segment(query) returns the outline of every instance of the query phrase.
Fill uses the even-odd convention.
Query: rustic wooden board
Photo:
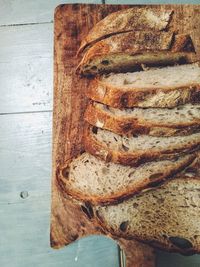
[[[101,19],[109,13],[121,8],[117,6],[109,7],[93,5],[65,5],[58,7],[55,16],[55,40],[54,89],[54,112],[53,129],[54,133],[53,142],[53,170],[52,193],[51,243],[51,247],[60,247],[70,243],[78,238],[91,234],[102,234],[102,230],[93,224],[85,215],[81,210],[79,206],[66,199],[59,190],[56,179],[56,172],[62,167],[66,160],[77,155],[82,148],[82,116],[87,102],[84,96],[84,91],[87,87],[88,81],[85,79],[78,80],[75,73],[75,69],[80,59],[75,57],[81,39],[96,22]],[[127,250],[127,266],[136,266],[134,267],[144,266],[144,261],[146,267],[155,266],[155,260],[153,250],[147,246],[131,241],[118,240],[123,249]],[[133,250],[135,252],[133,258]]]
[[[57,8],[55,15],[55,37],[54,42],[55,46],[54,65],[54,104],[53,127],[53,167],[52,190],[51,247],[59,247],[66,245],[80,237],[91,234],[102,234],[102,230],[91,223],[81,211],[80,207],[72,202],[61,192],[56,179],[58,173],[67,160],[74,157],[83,149],[82,144],[83,115],[87,102],[83,91],[87,89],[88,81],[85,79],[79,79],[75,73],[75,69],[80,59],[75,57],[80,42],[94,24],[108,14],[129,6],[91,5],[80,5],[62,5]],[[173,17],[171,29],[179,32],[190,33],[193,39],[198,57],[200,54],[200,43],[199,39],[200,33],[200,23],[199,18],[200,10],[199,6],[192,5],[167,5],[163,6],[153,6],[161,10],[170,9],[174,9],[175,12]],[[132,255],[133,249],[127,242],[124,247],[128,256],[127,266],[154,266],[154,256],[151,250],[146,255],[149,260],[144,263],[145,251],[143,247],[139,244],[132,243],[130,244],[144,256],[138,258],[136,253]],[[132,262],[137,258],[136,262]]]

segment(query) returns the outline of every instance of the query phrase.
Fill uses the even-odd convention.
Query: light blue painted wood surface
[[[52,109],[53,81],[53,23],[45,24],[28,25],[8,27],[0,27],[0,34],[1,38],[0,47],[0,86],[1,90],[0,99],[0,113],[25,112],[50,110]]]
[[[49,197],[50,193],[51,161],[51,128],[52,114],[49,112],[43,112],[41,113],[31,113],[13,114],[2,116],[0,116],[0,151],[1,173],[0,181],[3,186],[3,190],[0,195],[0,204],[8,204],[25,203],[26,201],[21,202],[20,193],[22,191],[28,191],[30,196],[27,199],[28,201],[47,196]],[[47,203],[48,207],[51,204]]]
[[[60,250],[52,250],[49,245],[50,190],[51,160],[52,97],[53,61],[53,14],[55,6],[68,1],[44,0],[0,0],[0,25],[27,24],[36,24],[32,25],[4,26],[0,28],[1,41],[0,46],[0,181],[1,185],[0,190],[0,267],[65,267],[118,267],[118,253],[116,244],[111,240],[96,236],[84,239]],[[200,256],[186,257],[173,254],[158,252],[157,267],[185,267],[200,266]],[[164,3],[164,1],[114,1],[110,0],[105,3],[131,4],[154,3]],[[20,195],[22,191],[28,192],[28,197],[23,199]],[[80,2],[95,3],[92,0]],[[200,1],[190,1],[190,3],[200,3]]]
[[[95,4],[101,3],[101,0],[73,0],[69,1],[55,0],[1,0],[0,3],[0,25],[26,24],[35,23],[40,23],[53,22],[53,18],[54,10],[58,5],[68,3],[97,3]]]

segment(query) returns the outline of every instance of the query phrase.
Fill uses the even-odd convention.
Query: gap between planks
[[[7,115],[26,114],[42,113],[51,113],[54,111],[52,110],[40,110],[38,111],[28,111],[22,112],[24,111],[20,112],[9,112],[5,113],[7,112],[3,113],[0,113],[0,115],[4,115],[3,116]]]
[[[52,24],[53,23],[53,19],[52,21],[46,22],[42,22],[28,23],[14,24],[10,24],[6,25],[8,24],[2,25],[0,25],[0,29],[2,27],[13,27],[24,26],[31,25],[35,25],[40,24],[38,25],[45,24]]]

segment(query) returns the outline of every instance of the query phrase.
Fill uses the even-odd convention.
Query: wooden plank
[[[53,20],[53,16],[54,10],[57,6],[61,4],[74,3],[95,3],[97,4],[102,2],[99,0],[81,0],[83,1],[77,0],[79,1],[73,0],[69,1],[55,0],[50,0],[46,1],[40,0],[31,1],[23,0],[1,0],[0,3],[0,25],[26,24],[29,23],[37,23],[52,22]]]
[[[18,267],[33,266],[41,267],[45,266],[52,267],[56,266],[60,267],[67,266],[73,267],[90,266],[102,266],[109,267],[118,266],[118,258],[116,244],[111,240],[96,236],[81,240],[59,251],[51,249],[49,243],[50,192],[51,150],[51,113],[45,112],[44,113],[28,114],[15,114],[0,116],[0,160],[1,164],[0,179],[1,184],[0,191],[0,233],[1,237],[0,242],[0,266]],[[28,198],[23,198],[19,196],[22,191],[28,191]]]
[[[0,113],[25,112],[45,110],[52,110],[52,66],[53,44],[53,24],[44,24],[42,25],[30,25],[14,27],[0,27],[1,42],[0,43],[0,84],[1,88],[0,101]]]
[[[99,226],[95,224],[92,218],[88,219],[81,209],[80,205],[67,198],[59,179],[59,175],[63,167],[69,159],[74,157],[82,150],[83,124],[84,126],[83,115],[87,101],[84,92],[87,88],[89,80],[85,79],[79,79],[75,71],[77,65],[80,59],[75,56],[81,41],[91,27],[98,21],[114,10],[121,8],[117,6],[77,5],[65,5],[58,8],[55,17],[55,36],[54,81],[54,108],[53,129],[54,133],[53,140],[53,168],[52,191],[52,205],[51,228],[51,243],[52,247],[58,248],[75,240],[90,234],[105,234]],[[126,241],[116,238],[118,242],[125,251],[127,258],[127,267],[137,267],[145,265],[147,267],[155,266],[155,260],[153,250],[149,247],[138,243],[134,241]],[[71,16],[66,16],[69,12]]]

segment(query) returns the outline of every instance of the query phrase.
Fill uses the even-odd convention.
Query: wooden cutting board
[[[54,44],[54,102],[53,125],[53,164],[52,187],[51,227],[51,247],[58,248],[68,244],[84,236],[94,234],[104,234],[101,228],[93,224],[92,220],[82,211],[81,206],[68,199],[59,183],[58,174],[67,161],[80,153],[83,149],[82,137],[83,127],[83,115],[87,102],[83,92],[87,89],[88,83],[88,79],[80,79],[75,73],[75,69],[80,59],[76,57],[76,53],[81,41],[95,24],[110,13],[131,6],[123,5],[102,5],[75,4],[71,5],[61,5],[57,8],[55,13]],[[174,13],[171,24],[173,29],[181,33],[187,33],[191,34],[198,56],[200,55],[200,22],[199,18],[200,12],[200,7],[196,5],[153,5],[160,10],[173,9]],[[155,266],[155,259],[153,250],[149,247],[141,244],[135,241],[126,241],[122,239],[117,241],[125,251],[127,262],[127,267],[151,267]],[[134,6],[136,9],[140,6]]]

